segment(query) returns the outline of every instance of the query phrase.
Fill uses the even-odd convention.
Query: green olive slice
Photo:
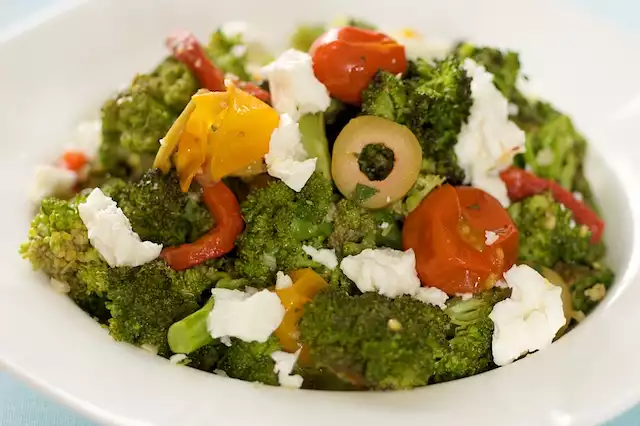
[[[363,207],[375,209],[387,206],[402,198],[414,186],[419,174],[422,157],[422,151],[416,136],[406,127],[385,119],[373,116],[362,116],[351,120],[343,129],[335,141],[332,157],[332,174],[336,185],[342,194],[347,198],[353,198],[358,185],[374,188],[377,192],[362,202]],[[393,167],[383,180],[371,180],[362,171],[358,160],[360,153],[369,145],[383,145],[393,152]]]

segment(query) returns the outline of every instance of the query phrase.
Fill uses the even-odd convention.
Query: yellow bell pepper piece
[[[292,353],[298,350],[300,346],[299,339],[298,323],[303,313],[303,306],[310,301],[320,291],[328,287],[328,285],[325,280],[311,269],[301,269],[295,271],[290,274],[293,282],[293,286],[280,290],[276,290],[276,294],[280,297],[281,302],[285,309],[285,314],[280,326],[276,329],[275,334],[278,338],[284,350]]]
[[[208,92],[194,95],[191,102],[195,103],[195,108],[186,123],[178,144],[178,149],[175,158],[175,165],[178,172],[181,187],[184,192],[188,190],[195,175],[201,172],[206,164],[208,147],[212,126],[220,126],[220,120],[224,116],[227,99],[227,92]]]
[[[262,160],[269,149],[269,143],[272,132],[278,126],[279,116],[275,110],[257,98],[229,84],[226,92],[213,92],[202,90],[192,97],[188,105],[171,127],[163,140],[153,165],[166,173],[171,167],[172,156],[179,175],[182,190],[187,191],[195,175],[208,170],[215,182],[234,173],[244,173],[261,170]]]
[[[216,181],[231,174],[245,169],[253,163],[261,160],[268,153],[271,134],[279,125],[279,116],[275,110],[259,99],[235,87],[230,85],[227,92],[228,96],[228,106],[225,116],[220,125],[211,135],[209,147],[210,169],[211,177]]]

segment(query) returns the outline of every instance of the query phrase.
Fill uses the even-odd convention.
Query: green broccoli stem
[[[332,227],[331,223],[326,222],[319,224],[314,224],[301,219],[296,219],[291,224],[293,237],[299,241],[304,241],[318,237],[328,237],[332,231]]]
[[[323,113],[316,113],[314,114],[307,114],[302,116],[299,121],[299,128],[301,135],[303,145],[308,155],[312,158],[317,157],[316,169],[327,179],[331,181],[331,159],[329,151],[329,144],[326,135],[325,122]]]
[[[207,328],[207,319],[209,314],[213,308],[214,300],[212,297],[201,309],[173,324],[168,331],[168,343],[171,350],[175,353],[189,354],[214,341]]]

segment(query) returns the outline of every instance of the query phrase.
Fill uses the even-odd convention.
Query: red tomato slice
[[[450,295],[458,293],[475,293],[491,287],[500,279],[503,273],[516,262],[518,251],[518,231],[508,213],[495,198],[480,189],[469,187],[454,187],[450,185],[444,185],[431,193],[406,219],[403,230],[403,244],[405,249],[413,249],[415,253],[417,272],[424,286],[438,287]],[[490,231],[498,235],[498,239],[491,245],[485,245],[485,231]]]
[[[362,91],[366,88],[379,70],[387,71],[395,74],[404,72],[408,65],[404,47],[391,38],[380,32],[352,27],[345,27],[331,30],[316,40],[310,50],[313,61],[315,75],[327,88],[332,96],[346,103],[359,105]]]

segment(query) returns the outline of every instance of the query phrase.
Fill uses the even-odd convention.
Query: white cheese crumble
[[[285,313],[279,297],[274,293],[267,290],[263,290],[250,295],[242,291],[215,288],[211,290],[214,298],[214,306],[207,319],[207,328],[213,338],[234,337],[247,342],[257,341],[264,343],[280,324]]]
[[[354,282],[361,292],[376,292],[392,298],[406,294],[412,295],[416,294],[421,285],[416,270],[415,256],[413,250],[402,251],[386,248],[367,249],[354,256],[348,256],[343,259],[340,266],[345,275]]]
[[[558,331],[566,322],[563,309],[562,288],[552,284],[535,270],[525,265],[518,265],[513,267],[504,274],[504,278],[507,284],[512,290],[511,297],[496,304],[490,315],[494,325],[492,349],[494,362],[500,366],[510,363],[525,354],[539,350],[551,344]]]
[[[182,363],[189,358],[187,356],[186,354],[178,353],[173,355],[169,358],[170,363],[178,365],[176,364],[178,364]]]
[[[80,216],[88,231],[88,235],[91,243],[98,251],[111,267],[122,266],[139,266],[155,259],[159,256],[163,246],[147,241],[141,241],[139,235],[133,231],[129,220],[115,202],[97,187],[90,194],[85,201],[78,206]]]
[[[53,290],[58,293],[64,294],[69,293],[70,289],[70,288],[69,284],[63,281],[58,280],[54,278],[50,278],[50,285]]]
[[[435,287],[420,287],[417,291],[413,297],[418,300],[424,303],[433,305],[438,307],[444,310],[446,307],[446,302],[449,297],[445,292]]]
[[[474,294],[472,293],[457,293],[456,296],[461,298],[464,301],[472,299],[474,296]]]
[[[58,167],[50,165],[38,165],[35,169],[34,179],[30,191],[29,198],[33,203],[38,204],[45,198],[56,195],[60,195],[71,192],[77,181],[77,174],[74,172],[62,167]]]
[[[300,350],[299,350],[293,354],[281,351],[276,351],[271,354],[271,358],[275,361],[274,371],[278,376],[279,384],[284,387],[294,388],[298,389],[302,386],[303,378],[299,375],[291,375],[300,353]]]
[[[292,280],[288,275],[281,271],[278,271],[276,275],[276,282],[275,286],[276,290],[279,290],[287,288],[292,286],[293,284]]]
[[[406,28],[399,31],[392,31],[388,32],[394,39],[404,46],[407,58],[414,60],[420,58],[429,61],[440,60],[447,56],[455,47],[455,43],[450,40],[430,35],[431,36],[425,37],[417,31],[410,28]]]
[[[509,103],[493,83],[493,75],[470,59],[465,59],[463,66],[467,73],[472,79],[471,84],[473,103],[467,123],[461,129],[455,149],[460,165],[465,171],[468,183],[487,192],[496,198],[504,206],[509,206],[506,184],[499,178],[499,172],[510,166],[515,155],[525,151],[525,134],[518,126],[509,119]]]
[[[302,189],[315,170],[316,166],[317,158],[310,159],[302,144],[298,123],[294,122],[289,115],[283,114],[280,118],[279,127],[273,131],[270,142],[269,151],[265,156],[268,174],[281,180],[292,189],[298,192]]]
[[[327,268],[331,270],[335,269],[338,265],[338,260],[335,253],[335,250],[331,249],[317,249],[313,247],[307,245],[303,245],[302,250],[314,261],[319,263]]]
[[[262,68],[262,75],[268,79],[272,102],[275,109],[282,114],[288,114],[296,121],[304,114],[320,112],[324,111],[329,107],[331,100],[326,88],[315,76],[311,56],[305,52],[289,49],[283,53],[272,63]]]
[[[384,230],[388,228],[389,228],[390,224],[386,222],[384,222],[379,225],[379,228]]]
[[[486,232],[485,230],[485,245],[490,246],[495,243],[499,239],[499,235],[496,233],[492,231],[487,230]]]

